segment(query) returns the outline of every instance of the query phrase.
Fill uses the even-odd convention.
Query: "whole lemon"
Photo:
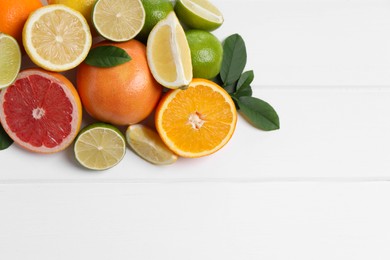
[[[207,31],[199,30],[188,30],[186,33],[187,40],[190,48],[191,54],[192,63],[193,71],[193,77],[196,78],[212,79],[218,75],[220,71],[222,63],[223,55],[223,49],[222,44],[218,38],[211,33]]]

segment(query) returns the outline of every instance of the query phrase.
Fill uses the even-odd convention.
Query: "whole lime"
[[[173,11],[174,9],[173,5],[170,0],[141,0],[145,10],[145,23],[142,29],[136,38],[141,41],[145,43],[146,43],[149,33],[158,22],[166,17],[169,13]]]
[[[221,41],[215,36],[211,33],[207,31],[199,30],[188,30],[186,33],[187,40],[190,48],[193,70],[193,78],[200,78],[211,79],[215,77],[219,74],[221,68],[223,56],[223,49]]]

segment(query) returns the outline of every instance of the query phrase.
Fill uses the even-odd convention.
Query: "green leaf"
[[[127,53],[126,51],[121,48],[115,46],[109,45],[105,46],[101,46],[97,47],[91,49],[88,55],[85,60],[87,64],[92,66],[105,68],[117,66],[127,62],[131,60],[131,58]]]
[[[269,131],[276,130],[280,128],[279,117],[277,113],[271,105],[264,101],[254,97],[243,96],[238,99],[235,99],[239,107],[239,110],[243,115],[251,124],[257,128],[262,130]]]
[[[234,84],[240,77],[245,67],[247,60],[247,56],[245,42],[239,34],[233,34],[225,39],[223,46],[223,59],[220,74],[222,80],[224,84],[224,86],[228,86]]]
[[[0,150],[3,150],[9,147],[13,142],[13,141],[4,130],[2,126],[1,125],[0,123]]]
[[[254,74],[253,70],[251,70],[243,73],[238,81],[236,88],[235,97],[239,98],[243,96],[252,96],[252,89],[250,85],[253,82],[254,78]]]
[[[227,92],[230,94],[232,94],[236,92],[236,83],[231,83],[233,84],[224,85],[223,87],[226,91]]]

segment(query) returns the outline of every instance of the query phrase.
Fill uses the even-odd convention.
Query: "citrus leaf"
[[[88,55],[85,60],[87,64],[92,66],[105,68],[117,66],[127,62],[131,60],[131,58],[127,53],[126,51],[121,48],[115,46],[109,45],[105,46],[101,46],[97,47],[91,49]]]
[[[13,142],[13,141],[4,130],[2,126],[1,125],[0,123],[0,150],[3,150],[8,148]]]
[[[236,88],[235,96],[238,98],[244,96],[252,96],[252,89],[250,85],[253,82],[254,78],[254,74],[253,70],[251,70],[243,73],[238,81]]]
[[[239,106],[239,110],[243,115],[251,124],[257,128],[262,130],[269,131],[276,130],[280,128],[279,117],[277,113],[271,105],[264,101],[255,97],[251,97],[243,96],[235,100]]]
[[[242,37],[238,34],[233,34],[225,39],[223,46],[223,59],[220,74],[222,80],[225,86],[231,85],[237,81],[240,77],[245,67],[247,60],[247,55],[245,43]]]

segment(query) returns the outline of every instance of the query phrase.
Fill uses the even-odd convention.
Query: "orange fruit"
[[[0,0],[0,31],[4,33],[8,34],[12,36],[21,44],[22,40],[22,35],[23,27],[30,13],[39,8],[43,6],[40,0]]]
[[[154,109],[160,99],[162,92],[162,86],[155,81],[148,67],[146,55],[146,48],[144,44],[136,40],[130,40],[130,41],[119,43],[105,41],[95,46],[112,45],[121,48],[127,52],[131,57],[130,61],[114,67],[106,68],[94,67],[83,62],[78,68],[76,77],[77,81],[77,87],[85,110],[94,118],[100,121],[117,125],[128,125],[137,123],[148,117]]]
[[[234,102],[226,91],[214,82],[204,79],[197,78],[192,80],[188,88],[184,90],[179,89],[171,90],[164,95],[156,109],[155,122],[156,128],[165,144],[175,153],[180,156],[194,158],[209,155],[217,151],[227,144],[235,131],[237,119],[237,113]]]
[[[65,77],[61,74],[53,72],[48,72],[41,69],[27,69],[20,72],[14,83],[0,92],[0,121],[4,129],[13,140],[22,147],[33,152],[44,153],[52,153],[61,151],[68,147],[73,141],[77,135],[81,125],[82,117],[82,111],[81,102],[77,92],[72,83]]]

